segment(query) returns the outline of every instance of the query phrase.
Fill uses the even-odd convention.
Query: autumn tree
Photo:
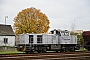
[[[49,27],[49,23],[50,23],[48,18],[45,14],[40,11],[40,9],[37,9],[33,7],[25,9],[18,13],[18,14],[14,19],[14,26],[15,32],[16,34],[29,33],[46,33],[48,31]]]

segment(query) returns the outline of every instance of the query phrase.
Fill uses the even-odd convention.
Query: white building
[[[11,26],[12,25],[6,25],[0,24],[0,46],[15,46],[15,35]]]

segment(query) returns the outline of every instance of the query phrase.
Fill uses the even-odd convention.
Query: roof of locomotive
[[[60,31],[55,29],[49,32],[52,32],[50,33],[46,34],[48,33],[44,33],[38,34],[32,33],[20,34],[21,35],[62,35],[62,33],[68,33],[70,36],[70,31],[66,30]],[[56,31],[56,34],[54,34],[54,31]]]
[[[54,34],[31,34],[28,33],[24,34],[20,34],[23,35],[56,35]]]

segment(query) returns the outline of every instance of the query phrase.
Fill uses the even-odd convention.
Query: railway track
[[[47,53],[33,54],[13,54],[11,55],[7,54],[3,55],[5,54],[1,55],[0,56],[0,60],[90,60],[90,52],[67,52],[65,53]]]

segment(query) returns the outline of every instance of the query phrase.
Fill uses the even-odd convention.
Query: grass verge
[[[16,50],[14,51],[1,51],[0,54],[13,54],[18,53],[22,53],[24,52],[20,52]]]
[[[83,48],[78,49],[80,50],[74,50],[77,51],[87,51],[87,49]]]

